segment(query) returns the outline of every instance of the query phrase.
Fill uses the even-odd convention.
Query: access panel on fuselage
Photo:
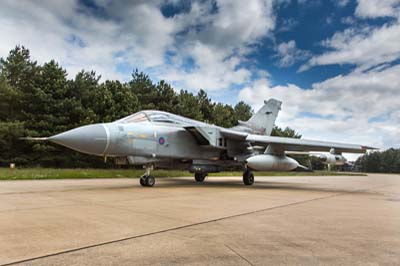
[[[155,132],[151,127],[143,126],[137,126],[131,130],[128,131],[127,136],[128,139],[132,146],[132,154],[136,155],[145,156],[152,156],[156,153],[156,149],[157,141]]]

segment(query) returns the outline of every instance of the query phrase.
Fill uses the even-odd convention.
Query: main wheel
[[[202,173],[195,173],[195,178],[196,182],[203,182],[205,178],[207,175],[208,174]]]
[[[154,176],[149,175],[148,177],[147,175],[146,182],[146,186],[153,187],[155,183],[155,179]]]
[[[254,175],[250,170],[246,170],[243,174],[243,183],[246,185],[253,185],[254,181]]]

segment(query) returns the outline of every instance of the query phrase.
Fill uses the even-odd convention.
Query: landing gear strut
[[[205,178],[208,174],[206,173],[195,173],[195,178],[196,182],[203,182]]]
[[[150,175],[150,171],[153,170],[153,166],[151,165],[147,166],[146,164],[146,170],[145,174],[140,177],[140,183],[142,186],[146,186],[150,187],[154,186],[155,182],[155,180],[154,176]]]
[[[249,169],[245,169],[245,171],[243,173],[243,183],[246,185],[253,185],[254,181],[254,174]]]

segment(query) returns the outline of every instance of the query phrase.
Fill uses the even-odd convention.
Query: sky
[[[175,89],[186,89],[195,93],[203,88],[213,100],[234,105],[237,101],[244,101],[257,110],[265,99],[275,98],[284,102],[276,124],[282,127],[289,126],[302,134],[303,138],[355,143],[383,148],[400,147],[400,0],[192,0],[156,0],[116,1],[108,0],[62,1],[46,0],[16,1],[2,0],[0,8],[0,57],[6,57],[9,51],[17,45],[23,45],[30,49],[33,59],[41,63],[54,59],[64,67],[71,78],[82,69],[95,71],[102,76],[102,80],[110,79],[129,80],[134,68],[146,73],[156,82],[163,79],[173,85]]]

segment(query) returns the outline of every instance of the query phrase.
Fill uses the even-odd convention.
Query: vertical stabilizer
[[[240,122],[244,125],[253,129],[256,133],[264,135],[270,135],[272,131],[275,121],[280,110],[282,102],[272,98],[267,101],[264,101],[264,104],[259,111],[254,114],[247,122]]]

